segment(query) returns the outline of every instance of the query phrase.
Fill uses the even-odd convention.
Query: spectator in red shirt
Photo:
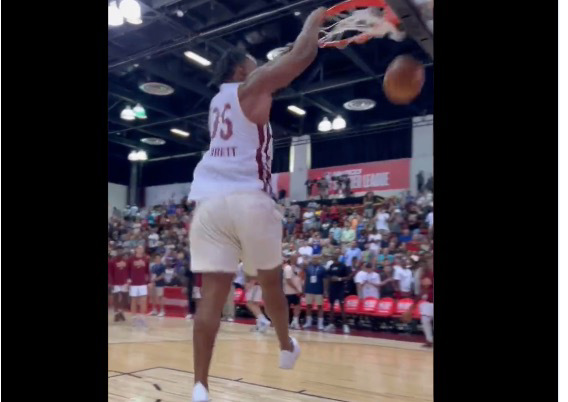
[[[125,257],[123,248],[119,247],[116,251],[117,255],[109,264],[109,271],[111,278],[111,282],[113,286],[113,303],[115,314],[114,321],[124,321],[126,320],[122,311],[127,308],[128,276],[128,259]]]
[[[340,218],[340,214],[339,209],[336,204],[333,204],[330,209],[329,212],[329,216],[332,221],[340,223],[339,222]]]
[[[147,305],[148,285],[150,277],[149,268],[149,259],[145,254],[143,246],[137,246],[135,254],[129,261],[128,267],[131,303],[131,312],[134,316],[134,324],[138,326],[145,326],[144,316],[146,315]],[[138,305],[140,312],[140,316],[136,316],[137,311],[135,307]]]

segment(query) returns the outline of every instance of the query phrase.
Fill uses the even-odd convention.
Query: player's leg
[[[271,270],[258,270],[258,279],[262,288],[263,295],[266,311],[272,322],[279,340],[281,350],[285,350],[292,351],[293,347],[290,340],[288,332],[289,316],[288,304],[282,288],[282,267],[277,267]]]
[[[193,337],[195,384],[200,383],[208,389],[208,375],[213,349],[214,343],[220,324],[221,313],[231,285],[234,274],[230,273],[203,273],[202,277],[201,298],[199,305],[194,316]]]
[[[115,323],[116,322],[120,320],[120,311],[121,313],[120,304],[120,297],[119,286],[114,285],[112,292],[113,301],[114,319]]]
[[[159,307],[160,311],[158,314],[159,318],[165,316],[164,294],[164,287],[160,286],[155,288],[156,296],[157,300],[157,304]]]
[[[334,332],[336,327],[335,326],[335,302],[337,299],[335,292],[330,292],[329,296],[330,308],[329,324],[325,327],[325,330],[329,332]]]
[[[120,295],[120,302],[121,308],[120,317],[122,321],[126,321],[126,319],[124,315],[124,310],[125,312],[128,308],[129,303],[128,296],[127,286],[125,285],[124,285],[119,293]]]
[[[318,311],[318,323],[317,327],[319,331],[324,329],[324,321],[323,300],[323,295],[316,295],[315,298]]]
[[[426,343],[422,346],[429,347],[433,346],[433,331],[432,327],[433,315],[433,303],[424,303],[420,305],[421,322],[426,339]]]
[[[303,327],[305,329],[310,328],[312,325],[312,308],[314,297],[315,296],[311,294],[307,294],[305,295],[306,301],[306,320]]]

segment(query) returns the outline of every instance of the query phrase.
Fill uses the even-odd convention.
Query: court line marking
[[[338,342],[323,340],[308,340],[304,339],[301,343],[324,343],[338,345],[349,345],[366,346],[370,346],[384,348],[405,350],[410,351],[426,352],[433,353],[433,348],[428,349],[424,348],[417,349],[413,348],[393,346],[377,344],[360,343]],[[152,341],[136,341],[116,342],[108,343],[108,345],[135,344],[147,344],[166,343],[187,342],[191,342],[193,339],[187,339],[185,340],[168,340],[158,341],[160,340]],[[242,339],[225,339],[222,341],[242,341]],[[417,343],[416,342],[400,341],[401,342],[407,342],[411,344]]]
[[[291,390],[275,387],[243,381],[241,379],[232,379],[224,377],[210,375],[209,377],[226,380],[226,381],[237,382],[244,384],[256,386],[264,388],[272,389],[284,392],[293,393],[299,393],[300,391]],[[156,367],[140,370],[134,371],[131,373],[139,373],[144,371],[148,371],[158,369],[168,370],[181,372],[183,373],[194,374],[194,372],[189,371],[180,369],[164,367],[158,366],[160,367]],[[302,395],[310,396],[316,398],[339,402],[347,402],[349,401],[327,397],[319,395],[306,393],[303,389]]]

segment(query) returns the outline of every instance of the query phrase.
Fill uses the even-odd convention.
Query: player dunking
[[[288,305],[282,289],[281,271],[282,216],[271,196],[272,131],[268,121],[274,92],[287,86],[313,62],[318,52],[318,32],[324,21],[325,8],[318,8],[308,17],[301,32],[288,53],[258,68],[253,58],[240,50],[229,50],[216,65],[217,80],[222,84],[219,92],[211,101],[209,114],[210,148],[196,167],[189,198],[197,202],[190,235],[192,271],[202,273],[202,298],[194,319],[193,345],[195,380],[193,391],[193,401],[208,401],[208,375],[215,338],[219,328],[221,313],[235,275],[239,259],[243,260],[245,274],[257,278],[262,288],[266,311],[274,326],[280,345],[280,368],[292,369],[300,353],[299,343],[288,335]]]

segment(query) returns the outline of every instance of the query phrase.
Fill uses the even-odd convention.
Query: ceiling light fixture
[[[174,93],[174,88],[169,85],[163,83],[155,82],[146,82],[148,83],[143,83],[139,85],[139,89],[144,92],[152,95],[161,96],[165,96],[170,95]]]
[[[143,23],[143,20],[140,18],[136,19],[126,19],[127,22],[134,25],[138,25]]]
[[[289,111],[295,114],[300,116],[304,116],[306,113],[306,111],[294,105],[289,105],[287,108]]]
[[[186,131],[179,129],[175,128],[171,128],[170,131],[171,133],[179,135],[185,137],[189,137],[190,135],[190,133]]]
[[[369,110],[375,107],[376,103],[374,100],[365,98],[357,98],[344,103],[343,106],[346,109],[352,111],[364,111]]]
[[[134,150],[130,152],[128,156],[128,160],[133,162],[138,161],[144,161],[148,159],[147,153],[145,151],[141,150],[137,151]]]
[[[318,124],[318,130],[321,132],[327,132],[331,130],[332,128],[332,124],[327,117],[324,117],[322,121]]]
[[[301,14],[301,12],[299,11],[295,11],[294,14],[294,16],[300,16]]]
[[[146,119],[147,117],[146,111],[145,110],[143,106],[139,103],[131,110],[134,112],[136,118],[142,119]]]
[[[123,24],[124,20],[122,14],[119,9],[116,1],[111,1],[108,7],[108,25],[111,26],[119,26]]]
[[[346,122],[341,116],[337,116],[333,121],[332,124],[332,128],[335,130],[340,130],[345,128],[346,126]]]
[[[119,5],[119,9],[123,17],[128,21],[135,21],[141,19],[141,8],[139,3],[135,0],[122,0]]]
[[[142,138],[140,141],[149,145],[160,146],[160,145],[164,145],[166,142],[166,141],[160,138],[150,137],[146,137],[148,138]]]
[[[124,120],[131,121],[135,120],[136,116],[135,113],[130,106],[127,105],[121,112],[120,117]]]
[[[210,61],[199,55],[191,51],[185,51],[184,54],[186,57],[196,62],[201,65],[206,67],[211,65],[211,61]]]

